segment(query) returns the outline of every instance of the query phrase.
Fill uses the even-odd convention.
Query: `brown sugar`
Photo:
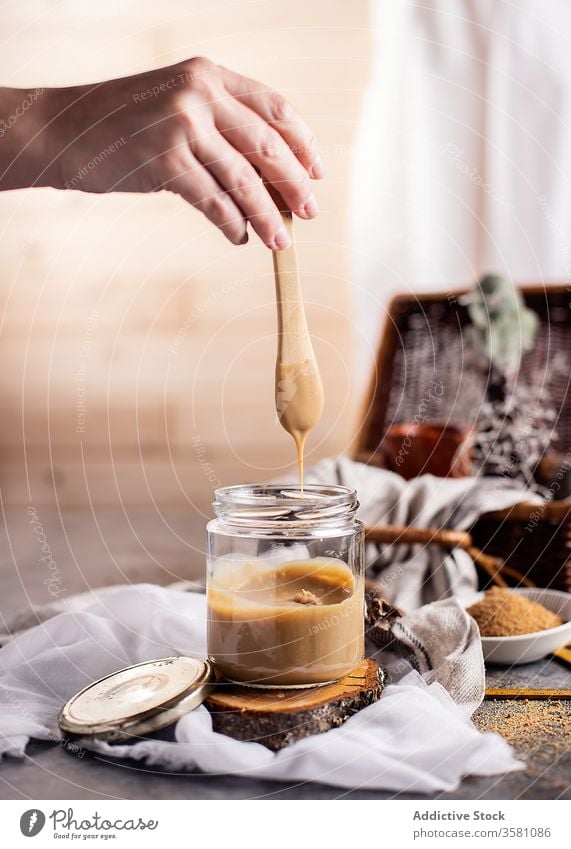
[[[532,633],[556,627],[563,624],[563,619],[543,606],[507,589],[495,587],[486,592],[482,599],[470,606],[467,611],[476,621],[482,636],[512,636]]]
[[[571,707],[569,701],[553,700],[519,700],[509,701],[492,699],[484,702],[474,715],[474,722],[480,731],[500,733],[527,763],[527,775],[544,780],[548,777],[551,787],[555,790],[559,783],[565,793],[568,789],[568,779],[571,751]]]

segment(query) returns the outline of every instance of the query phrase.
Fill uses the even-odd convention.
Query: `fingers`
[[[267,246],[274,250],[286,248],[290,243],[281,215],[268,191],[268,185],[278,191],[286,206],[302,218],[313,218],[319,211],[311,190],[311,178],[320,179],[324,173],[316,143],[310,130],[285,99],[265,86],[201,59],[193,59],[191,63],[188,88],[176,98],[177,114],[183,117],[189,152],[193,154],[197,165],[177,179],[175,190],[204,212],[234,242],[242,241],[246,233],[245,220],[250,221],[253,228]],[[218,74],[210,73],[215,66]],[[266,187],[257,172],[265,179]]]
[[[279,250],[289,246],[289,238],[285,230],[281,216],[258,175],[248,160],[217,132],[213,132],[207,135],[196,136],[191,142],[193,152],[219,185],[223,188],[266,245],[273,250]]]
[[[261,118],[281,135],[285,142],[313,179],[321,179],[325,172],[316,141],[310,129],[284,97],[263,84],[235,73],[225,68],[221,68],[221,77],[227,91],[243,104],[258,114]]]
[[[280,134],[266,123],[261,117],[234,98],[221,98],[214,106],[214,118],[218,129],[225,139],[247,159],[280,194],[288,208],[304,219],[314,218],[318,212],[317,202],[312,193],[310,178],[307,171],[289,148]]]
[[[246,243],[248,238],[244,216],[230,195],[226,193],[213,176],[189,153],[191,160],[190,167],[180,170],[165,188],[179,194],[189,203],[202,212],[214,225],[218,227],[231,242],[236,245]]]

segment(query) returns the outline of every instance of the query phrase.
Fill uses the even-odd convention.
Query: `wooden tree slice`
[[[383,689],[384,675],[374,659],[367,659],[337,683],[309,689],[297,690],[286,689],[260,690],[221,682],[204,703],[212,715],[214,730],[239,740],[258,742],[275,752],[300,739],[325,732],[341,725],[351,716],[379,699]]]

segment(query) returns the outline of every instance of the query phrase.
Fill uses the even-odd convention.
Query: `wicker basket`
[[[365,403],[363,422],[357,440],[356,459],[383,467],[392,466],[386,437],[389,427],[414,421],[422,401],[423,416],[430,422],[453,424],[465,429],[474,425],[485,393],[486,375],[465,365],[462,332],[469,320],[466,306],[462,302],[463,291],[396,297],[390,305],[378,355],[375,373]],[[470,530],[473,545],[494,557],[502,558],[506,564],[538,585],[571,591],[571,500],[546,502],[540,509],[534,503],[522,503],[512,509],[484,514]],[[526,303],[539,316],[540,326],[534,348],[524,357],[518,378],[538,388],[538,402],[548,397],[557,414],[558,453],[571,457],[571,292],[567,286],[540,287],[520,287]],[[436,381],[442,390],[433,394],[428,389]]]

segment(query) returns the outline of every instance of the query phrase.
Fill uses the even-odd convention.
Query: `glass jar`
[[[355,491],[339,486],[308,485],[301,491],[282,485],[239,485],[216,490],[214,506],[217,518],[208,524],[208,659],[226,680],[261,687],[307,687],[334,682],[347,674],[364,659],[364,532],[362,523],[355,518],[358,503]]]

